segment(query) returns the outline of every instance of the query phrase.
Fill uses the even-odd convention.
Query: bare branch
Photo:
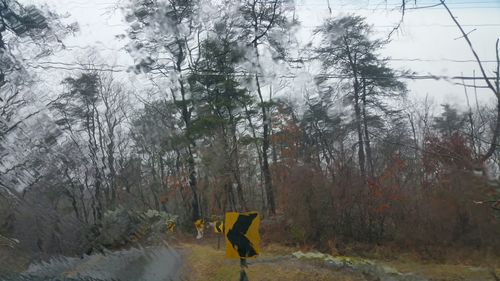
[[[36,112],[31,113],[25,117],[15,123],[6,130],[7,131],[2,132],[2,134],[6,134],[15,129],[22,123],[32,117],[36,115],[42,111],[40,110],[34,111]]]
[[[484,79],[490,89],[492,90],[496,97],[500,99],[500,95],[491,82],[487,75],[482,62],[473,46],[473,45],[468,36],[468,33],[466,33],[458,21],[449,8],[446,4],[444,0],[440,0],[440,1],[443,6],[447,11],[451,18],[457,26],[461,32],[469,47],[473,54],[480,69]]]
[[[268,24],[265,29],[261,34],[256,36],[249,45],[255,44],[259,39],[265,36],[270,29],[274,23],[275,18],[276,16],[276,12],[277,8],[278,0],[275,0],[274,4],[273,5],[273,9],[272,16]]]
[[[468,35],[477,30],[475,27],[474,29],[468,32],[467,35]],[[465,36],[461,36],[459,37],[453,39],[456,40],[463,38]]]

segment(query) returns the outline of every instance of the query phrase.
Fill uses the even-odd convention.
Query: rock
[[[364,275],[372,277],[374,280],[391,281],[428,281],[427,279],[411,274],[404,274],[399,272],[394,268],[388,266],[376,264],[374,261],[357,257],[335,256],[318,252],[312,252],[304,253],[300,251],[292,253],[292,256],[298,259],[303,259],[322,260],[329,266],[336,269],[349,269],[353,271],[362,273]]]

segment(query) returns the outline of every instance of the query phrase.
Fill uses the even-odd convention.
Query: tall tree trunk
[[[238,148],[236,132],[236,125],[234,121],[235,119],[230,108],[227,108],[229,115],[229,129],[224,125],[220,127],[220,135],[222,142],[224,146],[224,150],[227,153],[225,163],[225,171],[231,171],[232,181],[230,179],[231,193],[233,189],[233,179],[236,184],[236,189],[238,200],[239,205],[237,205],[233,194],[233,208],[238,206],[242,209],[246,209],[247,207],[243,192],[243,188],[241,180],[241,175],[239,165]],[[223,118],[223,116],[217,109],[218,118]]]
[[[363,135],[362,124],[362,116],[360,106],[359,94],[356,89],[355,92],[354,103],[356,127],[358,138],[358,158],[361,177],[366,180],[365,158],[364,147]]]
[[[271,174],[269,163],[269,157],[268,153],[270,144],[269,141],[270,129],[269,131],[270,124],[268,118],[267,106],[264,102],[259,79],[257,72],[255,75],[257,90],[261,105],[263,128],[262,158],[262,171],[264,178],[264,184],[267,196],[268,210],[270,215],[274,215],[276,212],[276,206]],[[263,14],[261,12],[257,12],[256,8],[259,1],[254,0],[251,6],[252,11],[251,16],[253,30],[254,31],[252,43],[255,53],[256,65],[258,69],[261,69],[259,57],[258,44],[259,46],[259,39],[263,37],[265,33],[259,35],[259,26],[262,22],[262,18]],[[267,28],[268,29],[270,28],[275,16],[278,1],[275,0],[273,10],[273,18],[270,20],[271,22]]]
[[[366,158],[368,166],[369,171],[368,171],[370,179],[374,177],[374,168],[372,155],[368,125],[366,109],[367,106],[366,101],[366,89],[365,80],[363,77],[362,81],[363,85],[363,97],[362,95],[363,108],[362,113],[363,117],[363,121],[365,138]]]
[[[232,128],[233,137],[232,135],[233,140],[233,144],[234,148],[231,152],[231,156],[232,169],[235,182],[236,180],[238,198],[240,206],[243,211],[248,211],[247,204],[247,203],[244,196],[243,190],[243,186],[241,180],[241,176],[239,159],[238,150],[238,146],[237,142],[238,142],[236,134],[236,128]]]
[[[162,152],[160,152],[159,156],[159,160],[160,178],[161,196],[163,197],[167,193],[168,189],[167,183],[165,179],[166,179],[165,170],[165,164],[163,158]],[[163,207],[166,209],[164,202],[162,202]]]
[[[275,199],[273,190],[271,173],[269,165],[269,155],[268,155],[270,143],[269,142],[269,123],[266,105],[262,93],[259,78],[257,73],[255,76],[257,87],[257,92],[260,100],[261,106],[263,129],[262,156],[263,163],[262,168],[262,172],[264,176],[264,184],[266,192],[268,205],[270,214],[273,215],[276,213]],[[255,40],[254,46],[256,54],[257,62],[259,58],[257,47],[257,43]]]
[[[275,202],[271,173],[269,165],[269,154],[268,156],[269,148],[269,125],[266,106],[263,99],[258,75],[256,75],[257,91],[261,102],[261,106],[263,127],[263,140],[262,147],[263,169],[264,180],[269,210],[269,212],[272,216],[276,213],[276,209]]]
[[[149,185],[152,197],[153,197],[154,208],[159,211],[159,201],[157,192],[158,184],[158,178],[156,168],[156,159],[155,161],[156,156],[156,152],[154,147],[152,147],[150,152],[149,153],[149,157],[152,180],[152,184]]]
[[[344,35],[344,41],[348,58],[354,81],[354,105],[356,126],[358,138],[358,158],[360,170],[360,174],[363,179],[366,180],[365,158],[363,137],[361,109],[360,106],[360,89],[357,66],[357,60],[356,55],[353,56],[349,47],[348,39]]]
[[[249,111],[246,105],[245,106],[245,110],[247,119],[249,123],[249,125],[251,129],[253,139],[256,140],[257,138],[255,127],[253,124]],[[262,208],[265,209],[266,207],[266,203],[264,186],[262,183],[263,177],[261,172],[260,180],[261,200]],[[263,171],[263,165],[262,154],[261,149],[257,142],[254,142],[256,148],[258,159],[258,160],[260,171]]]
[[[229,211],[237,211],[235,199],[233,189],[231,182],[226,179],[224,179],[225,183],[224,185],[225,187],[226,202],[228,202],[229,207]],[[224,211],[228,211],[226,209],[226,207]]]
[[[95,122],[94,118],[95,112],[91,110],[89,105],[87,103],[86,129],[88,136],[89,152],[94,172],[94,199],[97,204],[95,208],[97,220],[101,220],[104,208],[101,198],[101,183],[102,181],[100,172],[101,172],[98,166],[97,145],[95,134]]]
[[[271,150],[273,163],[278,163],[278,159],[277,152],[276,143],[272,141],[271,142]],[[269,130],[270,140],[274,139],[273,138],[274,134],[272,126],[273,119],[272,112],[268,112],[268,122],[271,126],[270,125]],[[273,92],[272,83],[269,87],[269,92],[270,90],[269,97],[269,101],[273,100],[272,99]]]
[[[198,200],[197,187],[197,180],[195,163],[193,153],[193,151],[190,144],[188,147],[189,156],[188,157],[188,166],[189,180],[189,184],[192,194],[192,217],[194,221],[200,218],[201,216]]]
[[[107,147],[108,149],[108,157],[109,177],[109,186],[111,190],[111,206],[114,207],[116,203],[116,174],[115,163],[114,152],[115,148],[114,137],[114,127],[113,125],[110,129],[108,137],[110,138],[109,143]]]
[[[194,150],[196,149],[196,145],[190,133],[191,129],[191,112],[188,106],[186,98],[186,92],[182,75],[182,64],[185,58],[183,42],[179,39],[177,42],[179,49],[179,53],[177,54],[175,67],[177,72],[179,76],[180,91],[182,102],[180,107],[183,121],[184,121],[186,129],[186,135],[188,142],[187,148],[188,152],[188,178],[189,184],[192,194],[192,200],[191,204],[192,208],[192,217],[193,221],[198,220],[201,216],[197,190],[197,183],[196,166],[194,156]],[[172,94],[175,102],[175,96],[173,92]]]

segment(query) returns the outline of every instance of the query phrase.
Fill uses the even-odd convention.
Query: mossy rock
[[[358,257],[342,256],[334,256],[318,252],[312,252],[304,253],[300,251],[292,253],[292,256],[299,259],[306,259],[318,261],[319,260],[336,269],[348,268],[353,271],[363,273],[363,275],[371,276],[378,280],[411,281],[423,281],[427,279],[411,274],[402,274],[394,268],[384,265],[379,265],[371,260]]]

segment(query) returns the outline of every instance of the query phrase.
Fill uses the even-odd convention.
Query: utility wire
[[[421,24],[407,25],[403,25],[403,27],[418,28],[442,27],[445,28],[456,28],[456,25],[446,24],[439,24],[435,23],[437,24]],[[491,23],[487,24],[465,24],[461,26],[465,27],[500,27],[500,23]],[[303,25],[299,27],[305,29],[314,29],[321,28],[321,25],[316,26],[308,25]],[[372,25],[373,28],[392,28],[395,26],[393,25]]]
[[[470,63],[477,61],[470,59],[461,60],[457,59],[444,58],[440,59],[420,58],[389,58],[385,61],[391,61],[422,62],[442,62],[465,63]],[[73,67],[76,66],[81,66],[81,64],[63,62],[53,61],[39,61],[36,65],[28,63],[29,66],[33,67],[37,67],[37,65],[44,66],[51,66],[55,65],[56,66],[60,65]],[[115,65],[103,64],[98,64],[97,66],[105,68],[111,68],[115,67],[122,68],[127,68],[131,66],[125,65],[121,65],[113,64]],[[295,58],[291,58],[287,61],[295,62],[312,60],[314,58],[302,57]],[[491,63],[496,63],[496,60],[482,60],[482,62]],[[302,48],[301,51],[313,51],[313,49],[308,49]]]
[[[337,10],[333,9],[335,11],[390,11],[399,12],[399,7],[395,6],[396,7],[378,7],[370,8],[365,6],[361,8],[349,8],[339,7]],[[472,9],[500,9],[500,5],[495,5],[493,6],[456,6],[451,8],[456,9],[467,9],[471,10]],[[406,8],[407,11],[423,9],[432,10],[437,10],[441,9],[439,3],[434,5],[424,6],[418,6]],[[319,4],[320,5],[305,5],[297,4],[296,7],[311,7],[309,6],[318,7],[324,7],[326,10],[328,6]]]
[[[405,74],[393,76],[397,79],[420,80],[469,80],[467,81],[476,80],[484,80],[484,77],[464,76],[451,76],[427,74],[428,75],[403,75]],[[83,66],[78,65],[68,66],[62,66],[48,65],[44,66],[40,65],[29,65],[26,67],[48,69],[75,70],[88,71],[89,69]],[[114,72],[128,72],[128,69],[112,67],[100,65],[98,65],[94,68],[99,71]],[[346,79],[353,78],[349,75],[339,75],[319,74],[314,76],[319,78],[330,79]],[[298,77],[300,75],[294,74],[270,75],[264,75],[260,74],[257,76],[264,78],[289,78],[293,79]],[[193,73],[193,75],[204,76],[227,76],[227,74],[219,73],[210,73],[205,72],[201,73]],[[232,75],[238,77],[245,77],[252,76],[255,74],[248,72],[236,72],[231,74]],[[387,79],[387,77],[379,76],[373,76],[364,78],[368,79]],[[161,74],[152,69],[151,73]],[[496,77],[488,77],[488,79],[496,79]]]

